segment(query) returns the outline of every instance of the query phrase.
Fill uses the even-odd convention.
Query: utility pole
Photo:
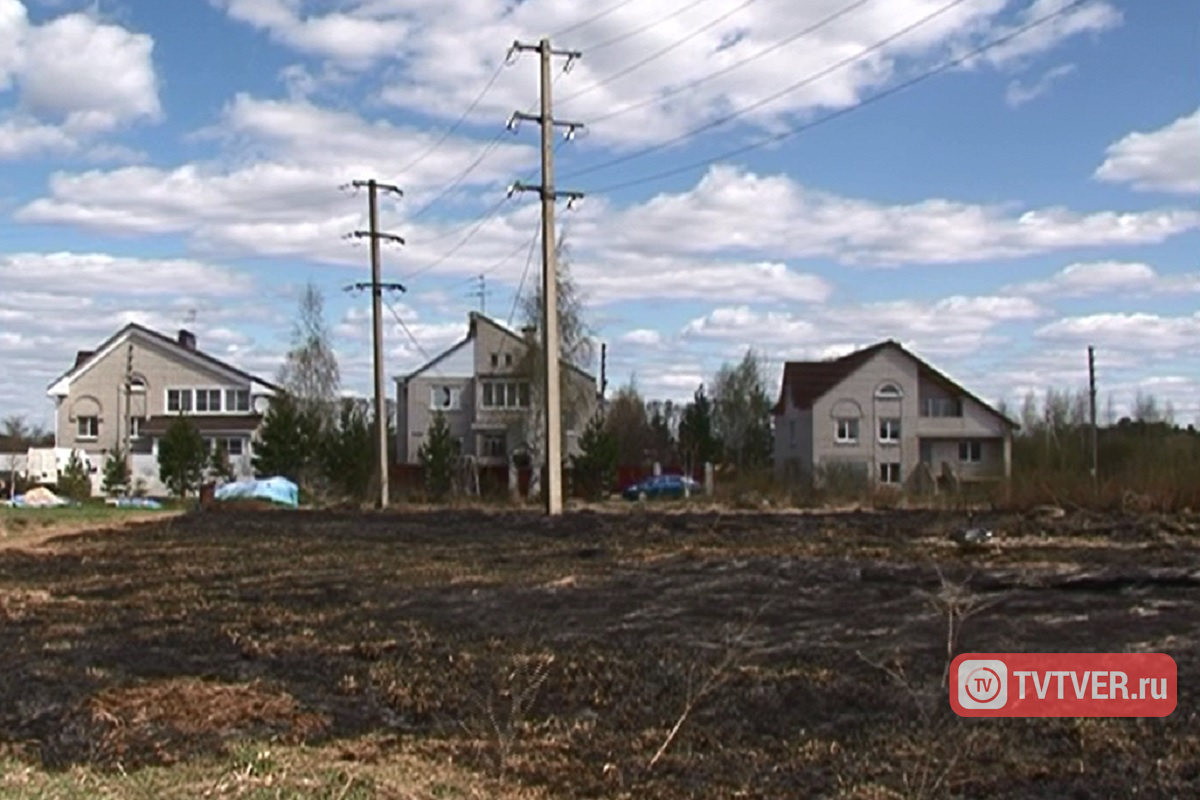
[[[562,195],[572,201],[583,197],[583,193],[570,191],[558,192],[554,184],[554,127],[559,126],[567,128],[567,139],[584,126],[580,123],[554,120],[552,113],[551,79],[551,63],[554,56],[566,56],[565,71],[582,55],[577,51],[553,50],[549,38],[542,38],[536,45],[514,42],[509,52],[537,51],[540,58],[540,112],[537,116],[515,111],[509,122],[510,129],[521,119],[540,122],[541,140],[541,182],[538,187],[515,182],[509,192],[538,191],[542,200],[543,330],[546,485],[543,489],[545,512],[550,516],[562,514],[562,463],[559,326],[557,296],[556,238],[554,217],[556,200]]]
[[[600,368],[600,395],[599,399],[601,412],[605,412],[606,408],[607,372],[607,343],[601,343]]]
[[[133,420],[132,413],[133,356],[134,352],[132,339],[127,346],[125,378],[125,391],[126,409],[125,418],[123,456],[126,466],[128,484],[127,491],[132,488],[133,474],[133,463],[131,451],[132,431]]]
[[[479,298],[480,308],[480,313],[486,315],[486,299],[489,293],[486,287],[486,277],[483,273],[476,277],[477,287],[469,296]]]
[[[375,423],[379,492],[377,507],[384,510],[389,504],[389,487],[386,390],[384,367],[382,307],[382,293],[385,286],[381,279],[381,265],[380,242],[384,240],[404,245],[404,239],[394,234],[380,232],[378,224],[378,193],[380,189],[402,197],[402,192],[398,187],[371,179],[366,181],[356,180],[351,184],[356,190],[365,186],[368,190],[369,214],[369,231],[356,231],[351,235],[355,238],[368,238],[370,242],[372,277],[369,285],[372,291],[373,352]],[[397,284],[386,284],[387,288],[397,288],[403,292],[405,288]]]
[[[1098,442],[1097,419],[1097,398],[1095,372],[1094,347],[1089,345],[1088,351],[1089,395],[1090,417],[1091,473],[1094,489],[1098,489]]]

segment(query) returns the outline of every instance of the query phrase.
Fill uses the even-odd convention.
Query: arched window
[[[135,393],[144,393],[147,388],[147,383],[145,377],[139,374],[135,374],[131,376],[129,383],[131,391]]]
[[[886,399],[902,398],[903,393],[899,385],[893,382],[885,382],[878,387],[875,394],[877,398]]]

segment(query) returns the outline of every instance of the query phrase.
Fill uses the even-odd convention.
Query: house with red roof
[[[1006,480],[1012,476],[1012,436],[1018,426],[1005,415],[891,339],[831,360],[785,363],[780,396],[774,408],[774,461],[777,474],[784,478],[821,477],[837,470],[852,473],[877,485],[903,487],[960,485],[972,482]]]

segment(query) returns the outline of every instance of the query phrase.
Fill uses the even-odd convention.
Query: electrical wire
[[[631,4],[635,0],[621,0],[621,1],[605,10],[598,13],[580,22],[575,23],[552,34],[552,38],[558,38],[581,29]]]
[[[1016,28],[1008,33],[964,53],[910,79],[876,93],[852,105],[832,112],[822,117],[714,156],[659,172],[589,190],[591,194],[604,193],[647,183],[691,171],[727,159],[771,145],[846,115],[903,91],[975,58],[990,50],[1007,43],[1089,1],[1085,0],[1074,0],[1056,10]]]
[[[657,94],[624,106],[591,119],[589,125],[594,125],[623,115],[631,111],[658,103],[671,97],[694,88],[731,72],[747,64],[766,56],[815,32],[868,3],[874,0],[855,0],[855,1],[813,24],[782,39],[771,45],[699,78],[663,90]]]
[[[671,52],[723,22],[758,0],[744,0],[744,2],[691,32],[683,37],[595,83],[594,83],[575,93],[559,100],[559,103],[565,104],[591,92],[631,73]]]
[[[690,3],[652,22],[646,23],[630,31],[599,43],[587,45],[587,53],[593,53],[614,45],[652,29],[701,5],[710,0],[694,0]]]
[[[917,29],[943,14],[962,4],[968,0],[953,0],[945,5],[894,33],[878,41],[856,54],[843,59],[768,96],[683,133],[658,143],[576,171],[563,177],[568,179],[595,172],[653,154],[735,120],[788,94],[813,83],[834,72],[856,62],[877,51],[899,38]]]
[[[428,353],[396,310],[393,304],[385,297],[384,302],[398,324],[427,363],[432,362],[433,358]]]
[[[513,303],[506,322],[506,325],[511,328],[513,320],[520,303],[523,294],[525,282],[528,276],[532,263],[536,245],[539,238],[539,231],[535,230],[534,234],[531,238],[528,246],[528,250],[524,267],[514,296]]]
[[[437,139],[423,152],[399,170],[400,175],[407,173],[431,154],[451,135],[460,127],[493,87],[507,64],[507,61],[501,61],[482,89],[466,109],[451,126],[445,129]]]

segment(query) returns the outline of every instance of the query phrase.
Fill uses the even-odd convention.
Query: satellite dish
[[[259,396],[254,399],[253,406],[255,412],[259,414],[265,414],[269,407],[269,400],[264,396]]]

